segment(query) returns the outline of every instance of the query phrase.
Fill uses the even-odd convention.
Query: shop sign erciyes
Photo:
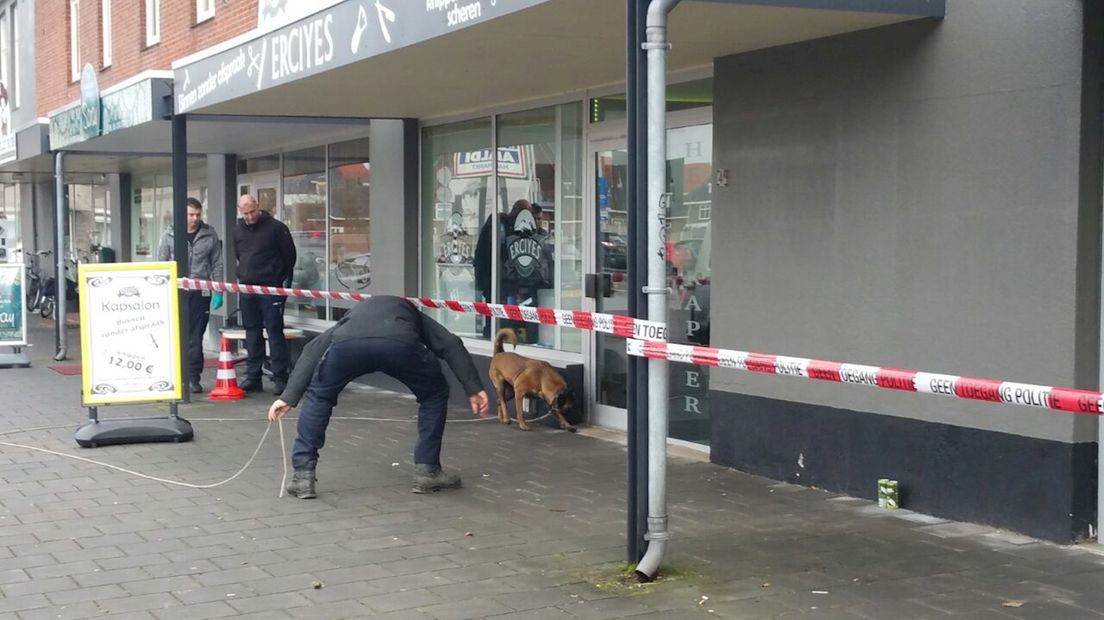
[[[176,113],[184,113],[198,107],[208,106],[424,41],[453,31],[543,3],[549,0],[348,0],[259,37],[252,41],[178,68],[174,72]]]
[[[100,135],[102,127],[102,112],[100,94],[95,71],[90,64],[86,64],[81,74],[80,87],[80,101],[78,105],[67,109],[50,118],[50,149],[56,149],[74,143],[90,139]]]

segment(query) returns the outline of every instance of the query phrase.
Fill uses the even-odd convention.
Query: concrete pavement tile
[[[152,611],[159,620],[202,620],[212,618],[227,617],[237,615],[236,610],[223,601],[171,608]]]
[[[73,562],[85,560],[93,560],[100,564],[101,567],[108,568],[103,562],[121,558],[125,555],[122,551],[116,547],[99,547],[92,549],[83,549],[76,551],[67,551],[57,560],[67,562]],[[116,566],[112,568],[121,568],[121,566]]]
[[[590,620],[603,620],[611,618],[638,616],[652,611],[630,599],[618,597],[593,601],[582,601],[559,606],[573,617]]]
[[[920,604],[948,614],[970,614],[983,611],[1001,611],[1002,605],[1006,600],[989,594],[972,590],[962,590],[954,592],[934,595],[913,600]]]
[[[196,580],[204,586],[209,587],[260,579],[270,576],[265,571],[257,567],[248,566],[224,570],[207,571],[201,572],[195,575]]]
[[[78,587],[75,581],[70,576],[64,576],[60,577],[44,579],[39,579],[0,586],[0,590],[5,598],[18,597],[55,591],[70,590]]]
[[[423,588],[417,588],[393,592],[372,596],[370,600],[366,599],[360,600],[376,611],[385,612],[416,608],[420,610],[427,607],[446,603],[442,598]]]
[[[334,569],[343,567],[332,558],[320,557],[301,560],[286,560],[282,563],[276,563],[265,566],[264,571],[275,577],[295,576],[311,574],[317,571]]]
[[[563,588],[545,588],[540,589],[492,595],[492,599],[515,611],[522,611],[544,607],[553,607],[572,604],[578,601],[578,596],[573,596]]]
[[[377,565],[382,569],[392,575],[404,575],[426,573],[424,572],[445,570],[458,568],[457,564],[443,557],[419,557],[412,559],[407,559],[383,563]]]
[[[374,620],[431,620],[432,617],[415,609],[406,609],[382,613],[374,612],[371,617]]]
[[[464,601],[452,601],[436,605],[418,607],[420,611],[438,620],[460,620],[479,619],[510,612],[511,608],[494,601],[486,599],[471,599]]]
[[[96,605],[103,613],[112,618],[119,614],[130,612],[164,609],[180,605],[179,601],[169,593],[154,593],[137,596],[129,596],[96,601]]]
[[[259,613],[271,611],[282,611],[298,607],[310,606],[311,601],[296,593],[278,593],[244,598],[227,599],[226,602],[241,613]]]
[[[229,583],[214,586],[172,591],[174,596],[186,605],[191,605],[199,603],[205,603],[252,597],[256,595],[247,585],[240,583]]]
[[[464,600],[475,598],[493,597],[495,595],[529,591],[528,585],[519,583],[516,579],[504,578],[492,578],[454,583],[426,588],[446,600]],[[467,568],[461,571],[466,576]]]
[[[133,581],[141,581],[149,579],[150,575],[145,571],[140,568],[130,568],[105,571],[98,568],[91,572],[74,574],[73,577],[81,587],[89,587],[113,584],[123,584]]]
[[[79,620],[104,616],[104,611],[91,602],[85,602],[71,605],[55,606],[20,612],[17,614],[24,620]]]
[[[286,611],[291,617],[305,620],[337,620],[367,618],[379,618],[383,615],[373,613],[370,607],[355,600],[347,600],[339,602],[323,603],[317,603],[307,607],[296,607]],[[420,617],[424,619],[425,615]]]
[[[199,583],[191,576],[183,575],[185,576],[162,577],[140,581],[134,581],[121,585],[127,592],[133,595],[140,595],[165,592],[173,592],[185,590],[193,590],[201,587]]]
[[[242,614],[235,616],[235,620],[281,620],[295,618],[287,611],[269,610],[270,611]]]
[[[58,590],[45,593],[48,599],[55,605],[65,605],[82,602],[98,600],[123,596],[127,593],[119,585],[113,584],[90,587],[82,587],[78,589],[66,590]]]
[[[28,571],[17,569],[12,569],[0,572],[0,586],[17,583],[25,583],[31,580],[31,577]]]
[[[52,606],[52,603],[48,600],[44,594],[39,593],[15,596],[7,596],[0,597],[0,612],[16,612]]]
[[[488,616],[489,619],[498,620],[568,620],[575,618],[561,608],[545,608],[533,609],[508,613],[494,616]]]
[[[1023,606],[1016,608],[1001,608],[1001,613],[1008,617],[1012,617],[1028,619],[1045,618],[1059,618],[1063,620],[1099,620],[1104,617],[1104,612],[1054,601],[1024,601]]]

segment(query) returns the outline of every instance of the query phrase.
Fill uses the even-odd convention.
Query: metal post
[[[178,277],[187,277],[189,273],[189,256],[186,233],[187,227],[186,203],[187,197],[187,128],[186,115],[174,114],[171,118],[171,141],[172,155],[171,166],[172,176],[174,244],[173,249]],[[189,339],[187,296],[185,291],[178,289],[180,348],[186,350]],[[182,384],[183,403],[190,403],[190,386],[185,376],[187,372],[187,355],[180,365],[180,374],[177,378]],[[176,411],[171,411],[174,418]]]
[[[667,16],[680,0],[651,0],[646,18],[647,81],[649,126],[648,145],[648,285],[645,290],[648,295],[648,320],[667,321],[667,291],[665,249],[668,203],[666,161],[666,55],[669,46],[667,36]],[[648,549],[635,571],[640,578],[650,580],[657,574],[669,536],[666,497],[666,488],[669,375],[667,360],[648,359],[649,383],[649,478]]]
[[[643,87],[647,61],[642,48],[647,0],[626,0],[626,86],[627,159],[626,176],[627,231],[629,242],[627,279],[629,316],[641,318],[648,301],[642,289],[642,275],[647,273],[647,227],[639,224],[646,220],[646,202],[639,199],[646,194],[646,175],[640,174],[641,153],[647,153],[647,116],[645,93]],[[641,357],[629,356],[627,374],[627,433],[628,487],[627,510],[627,561],[635,565],[643,556],[648,500],[648,458],[647,443],[648,431],[647,364]]]
[[[55,361],[67,360],[67,336],[65,328],[66,304],[67,306],[65,268],[66,254],[63,247],[65,236],[64,232],[66,221],[65,209],[64,172],[63,166],[65,151],[56,151],[55,156],[55,201],[56,211],[55,234],[55,310],[56,350]]]

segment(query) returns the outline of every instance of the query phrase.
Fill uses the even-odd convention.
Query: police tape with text
[[[555,325],[623,336],[653,340],[667,340],[667,326],[662,322],[649,321],[625,316],[578,310],[566,310],[543,307],[464,301],[432,299],[427,297],[403,297],[417,306],[432,309],[447,309],[458,313],[479,315],[549,325]],[[278,287],[207,281],[180,277],[178,285],[181,289],[300,297],[357,301],[369,298],[370,294]]]
[[[900,368],[891,368],[688,345],[683,345],[632,338],[627,340],[627,351],[630,355],[761,373],[820,380],[975,400],[1042,408],[1085,414],[1100,415],[1104,410],[1104,396],[1101,392],[1074,388],[1035,385],[983,378],[932,373]]]

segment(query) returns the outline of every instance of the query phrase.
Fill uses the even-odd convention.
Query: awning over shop
[[[19,159],[0,165],[0,182],[41,180],[54,174],[54,163],[49,151],[62,150],[78,156],[66,158],[66,175],[136,173],[166,167],[171,153],[171,113],[172,79],[167,75],[144,75],[100,92],[92,85],[86,86],[82,101],[72,103],[49,114],[48,139],[46,124],[40,124],[19,133]],[[230,117],[198,115],[189,122],[188,148],[190,157],[211,154],[252,154],[270,152],[284,145],[301,143],[305,136],[323,142],[344,140],[351,134],[364,134],[368,120],[353,118],[282,118],[247,116]]]
[[[175,111],[235,114],[435,118],[506,103],[536,99],[620,82],[624,79],[625,4],[623,0],[447,0],[362,2],[349,0],[237,45],[187,58],[175,64]],[[668,64],[671,71],[709,66],[716,57],[944,14],[944,0],[696,0],[682,3],[671,15],[670,37],[674,45]]]

